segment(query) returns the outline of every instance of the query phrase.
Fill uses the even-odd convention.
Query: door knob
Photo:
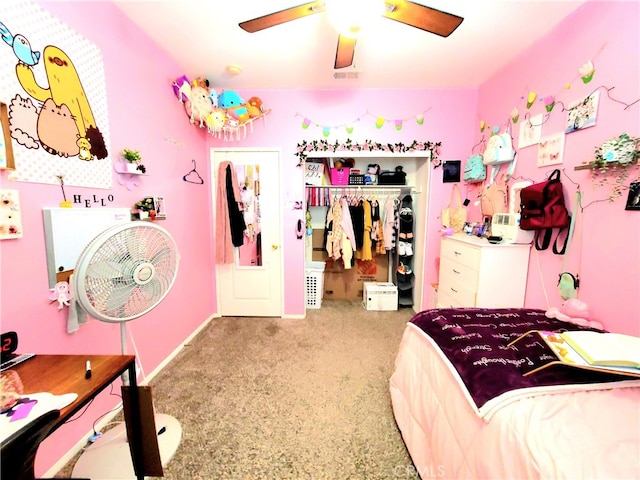
[[[272,244],[272,250],[277,250],[279,247],[277,244]]]

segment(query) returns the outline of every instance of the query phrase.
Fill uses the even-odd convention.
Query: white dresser
[[[441,242],[439,279],[437,303],[438,308],[457,307],[482,307],[486,308],[523,307],[526,287],[530,250],[531,244],[490,244],[486,239],[462,234],[443,238]]]

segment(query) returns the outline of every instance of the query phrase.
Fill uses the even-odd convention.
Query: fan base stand
[[[72,477],[90,478],[94,480],[136,480],[126,435],[126,425],[122,423],[107,431],[95,442],[86,448],[76,463],[72,473]],[[158,430],[165,427],[165,431],[158,436],[158,443],[160,456],[163,467],[167,465],[176,452],[181,440],[182,430],[180,423],[174,417],[164,414],[155,414],[155,425]]]

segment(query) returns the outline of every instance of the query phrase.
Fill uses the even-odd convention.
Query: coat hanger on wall
[[[199,184],[204,184],[204,180],[203,179],[197,171],[196,168],[196,162],[193,158],[192,162],[193,162],[193,169],[183,176],[183,179],[185,182]]]

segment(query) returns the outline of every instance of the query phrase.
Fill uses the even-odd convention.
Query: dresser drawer
[[[466,245],[457,241],[444,239],[441,244],[441,257],[450,259],[461,264],[469,267],[476,270],[479,267],[481,254],[480,249],[470,245]]]
[[[466,287],[475,290],[478,282],[478,270],[448,258],[441,262],[440,269],[440,281],[447,283],[455,283]]]
[[[476,300],[476,290],[460,284],[443,279],[444,281],[439,284],[438,289],[438,303],[441,304],[450,303],[454,306],[461,307],[474,307]]]
[[[466,305],[458,304],[457,300],[446,294],[439,291],[437,301],[437,308],[464,308]]]

